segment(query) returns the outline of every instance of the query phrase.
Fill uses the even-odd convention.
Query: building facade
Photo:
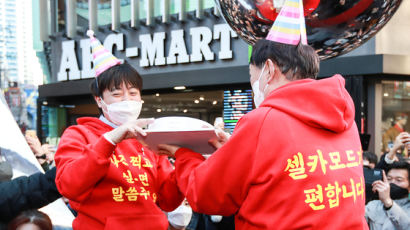
[[[20,84],[31,85],[38,85],[43,83],[43,77],[42,70],[36,57],[33,47],[32,25],[31,21],[32,17],[32,2],[23,0],[4,0],[0,2],[0,65],[2,78],[2,88],[7,88],[9,82],[16,82]]]
[[[35,54],[32,43],[33,39],[31,17],[32,19],[31,1],[19,0],[5,0],[0,2],[0,87],[1,93],[4,93],[10,108],[15,119],[22,129],[22,130],[35,128],[36,113],[33,113],[33,109],[36,110],[37,85],[43,84],[43,73]]]
[[[12,81],[16,82],[19,80],[18,77],[17,44],[17,19],[16,21],[17,7],[15,0],[5,0],[0,2],[0,58],[1,80],[1,86],[3,87],[7,86],[8,82]]]
[[[252,108],[252,100],[248,66],[249,46],[231,30],[214,6],[214,1],[196,0],[183,1],[113,0],[109,1],[83,0],[51,1],[39,0],[38,15],[48,15],[49,21],[42,21],[39,36],[44,42],[43,52],[50,76],[47,83],[39,88],[38,131],[41,138],[56,141],[65,127],[75,124],[75,119],[82,116],[98,116],[98,111],[88,88],[94,76],[89,40],[85,32],[91,27],[107,49],[112,51],[115,56],[126,61],[138,70],[144,79],[142,117],[158,117],[174,115],[196,117],[212,123],[218,117],[223,117],[227,128],[232,129],[239,118]],[[408,16],[410,3],[403,2],[397,14],[381,32],[361,47],[346,55],[321,62],[320,78],[328,77],[340,72],[346,79],[346,87],[354,99],[356,107],[356,121],[364,141],[370,135],[369,149],[377,153],[381,151],[382,124],[385,119],[390,119],[398,113],[409,113],[408,99],[410,99],[410,72],[407,63],[410,47],[407,51],[391,46],[392,36],[390,30],[397,30],[401,33],[404,28],[396,29],[397,24],[402,25],[402,20]]]
[[[18,82],[26,85],[37,86],[44,83],[43,82],[44,75],[40,65],[39,60],[36,56],[35,50],[33,48],[33,35],[32,12],[32,2],[23,0],[15,0],[16,8],[16,16],[15,14],[17,32],[16,30],[17,38],[17,54],[18,76]]]

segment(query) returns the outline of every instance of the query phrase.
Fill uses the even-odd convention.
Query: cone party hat
[[[280,12],[266,38],[266,39],[277,42],[292,45],[296,45],[300,42],[303,44],[307,45],[306,27],[305,22],[303,4],[303,0],[286,0]]]
[[[94,32],[91,30],[87,30],[87,34],[90,38],[90,40],[92,52],[93,59],[94,69],[96,73],[96,77],[97,77],[103,72],[113,66],[121,64],[121,61],[114,56],[106,49],[104,47],[97,38],[94,37]]]

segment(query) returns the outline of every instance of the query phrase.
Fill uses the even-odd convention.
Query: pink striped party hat
[[[292,45],[296,45],[300,42],[303,44],[307,45],[306,27],[305,22],[303,4],[303,0],[286,0],[280,12],[266,38],[266,39],[277,42]]]
[[[99,40],[94,37],[94,32],[91,30],[87,30],[87,34],[90,38],[92,52],[93,58],[94,69],[96,73],[96,77],[97,77],[103,72],[113,66],[121,64],[121,61],[114,56],[106,49],[104,47],[100,42]]]

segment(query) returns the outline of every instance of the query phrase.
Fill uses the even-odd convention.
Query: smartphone
[[[372,186],[373,182],[379,180],[383,180],[383,174],[381,169],[372,169],[365,167],[364,168],[365,188],[366,199],[366,203],[372,200],[376,200],[378,199],[378,195],[377,191],[375,194],[372,190]]]
[[[367,184],[371,184],[375,181],[379,180],[383,180],[383,176],[382,171],[381,169],[374,169],[366,168],[365,166],[364,171],[364,175],[366,185]]]

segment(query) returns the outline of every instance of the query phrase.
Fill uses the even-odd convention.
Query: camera
[[[378,193],[376,192],[375,194],[372,190],[372,186],[373,182],[379,180],[383,180],[383,174],[381,169],[372,169],[364,166],[365,189],[366,197],[366,204],[370,201],[379,199],[378,198]]]

